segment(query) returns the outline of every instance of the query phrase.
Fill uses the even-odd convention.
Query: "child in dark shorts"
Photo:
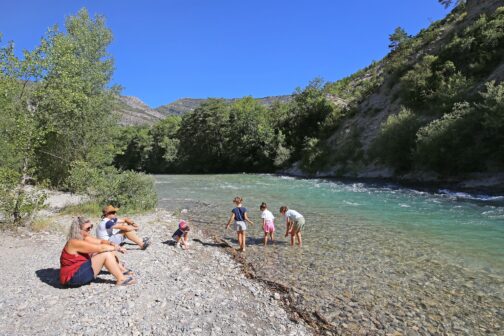
[[[185,220],[181,220],[179,223],[178,228],[174,233],[172,236],[176,243],[176,247],[182,246],[181,247],[186,250],[189,246],[188,241],[188,233],[190,229],[187,222]]]

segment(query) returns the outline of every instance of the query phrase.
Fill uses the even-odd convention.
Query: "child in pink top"
[[[271,241],[272,242],[273,242],[275,229],[274,222],[274,217],[272,213],[267,209],[267,204],[263,202],[260,206],[261,213],[262,211],[261,217],[263,221],[264,239],[264,244],[266,247],[268,240],[268,234]]]
[[[177,248],[181,245],[182,249],[186,249],[189,247],[188,238],[188,233],[190,229],[188,224],[185,220],[181,220],[179,223],[178,228],[171,237],[175,240]]]

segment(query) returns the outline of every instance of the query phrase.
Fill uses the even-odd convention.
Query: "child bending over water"
[[[268,240],[268,234],[272,242],[273,242],[275,229],[274,222],[274,217],[272,213],[267,209],[267,204],[263,202],[260,206],[261,213],[261,217],[263,221],[264,239],[264,244],[266,247]]]
[[[299,246],[302,247],[302,241],[301,232],[303,228],[305,223],[305,219],[300,213],[296,211],[291,209],[290,210],[285,206],[280,207],[280,212],[285,218],[287,227],[285,235],[286,238],[290,233],[291,237],[291,246],[295,245],[294,244],[294,237],[296,237]]]
[[[247,229],[246,221],[247,222],[253,225],[253,221],[249,220],[246,208],[242,206],[243,199],[238,196],[233,199],[233,203],[237,206],[232,209],[230,217],[226,226],[227,230],[233,221],[234,223],[234,228],[237,233],[238,242],[240,247],[238,251],[245,251],[245,245],[246,235],[245,233]]]

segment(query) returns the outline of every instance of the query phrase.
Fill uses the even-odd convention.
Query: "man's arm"
[[[137,229],[139,228],[139,224],[135,223],[132,219],[128,218],[120,218],[122,219],[118,219],[117,223],[121,223],[129,225]]]

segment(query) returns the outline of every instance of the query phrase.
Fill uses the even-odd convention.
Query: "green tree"
[[[90,18],[87,10],[81,9],[77,15],[68,17],[65,24],[66,33],[60,32],[55,26],[41,44],[44,51],[46,69],[43,77],[35,89],[37,113],[41,125],[50,131],[45,135],[44,144],[37,149],[39,165],[37,176],[50,179],[54,185],[60,185],[68,175],[68,171],[73,161],[80,160],[99,166],[111,163],[114,154],[112,130],[116,122],[112,111],[115,89],[108,89],[113,70],[113,62],[106,50],[112,39],[112,33],[105,25],[104,17]]]
[[[181,116],[168,116],[156,124],[151,128],[150,133],[153,141],[146,170],[151,173],[163,173],[176,171],[178,167],[178,154],[180,141],[177,137],[177,133],[180,127],[181,120]]]
[[[116,144],[119,153],[117,153],[114,159],[114,165],[122,170],[146,171],[146,167],[148,164],[152,150],[153,144],[153,139],[147,126],[125,126],[118,130],[118,138]]]
[[[12,42],[0,48],[0,109],[1,113],[0,124],[0,209],[7,221],[19,224],[24,217],[28,216],[37,208],[42,205],[45,194],[27,186],[33,182],[33,174],[35,166],[35,149],[41,145],[46,131],[37,121],[37,110],[33,92],[34,87],[32,83],[40,78],[44,71],[41,48],[37,48],[32,52],[24,51],[22,60],[16,56],[14,50],[14,43]]]
[[[301,159],[301,152],[305,146],[307,139],[320,137],[321,130],[327,117],[333,112],[333,105],[326,97],[324,89],[324,82],[320,79],[316,79],[312,81],[302,90],[298,88],[294,94],[293,99],[289,105],[288,111],[278,123],[280,129],[285,136],[286,143],[292,154],[292,159],[297,160]]]
[[[476,171],[482,168],[485,161],[483,156],[484,152],[479,150],[476,141],[478,129],[478,117],[473,107],[467,102],[455,104],[452,112],[446,114],[441,118],[435,120],[418,130],[417,135],[415,157],[418,166],[432,170],[445,175],[454,175],[464,172]]]
[[[438,0],[438,2],[446,8],[448,8],[453,4],[455,4],[455,6],[466,3],[466,0]]]
[[[237,101],[229,107],[229,118],[226,147],[226,151],[228,155],[228,161],[233,170],[238,171],[267,171],[271,169],[276,154],[276,150],[274,141],[275,135],[268,113],[267,109],[251,97],[246,97]]]
[[[180,142],[179,147],[179,156],[183,164],[182,171],[189,172],[202,172],[206,173],[224,171],[229,171],[229,166],[227,162],[228,156],[225,149],[227,130],[229,126],[229,107],[222,99],[209,99],[193,111],[183,116],[177,136]]]
[[[402,27],[397,27],[394,31],[394,33],[389,36],[389,42],[390,40],[389,48],[393,51],[399,48],[406,42],[411,38]]]
[[[398,171],[406,171],[412,168],[413,158],[413,154],[415,147],[415,135],[421,124],[419,120],[411,110],[403,107],[397,115],[390,115],[384,123],[382,123],[378,137],[372,145],[371,152],[372,156],[376,158],[380,161],[393,167]]]

